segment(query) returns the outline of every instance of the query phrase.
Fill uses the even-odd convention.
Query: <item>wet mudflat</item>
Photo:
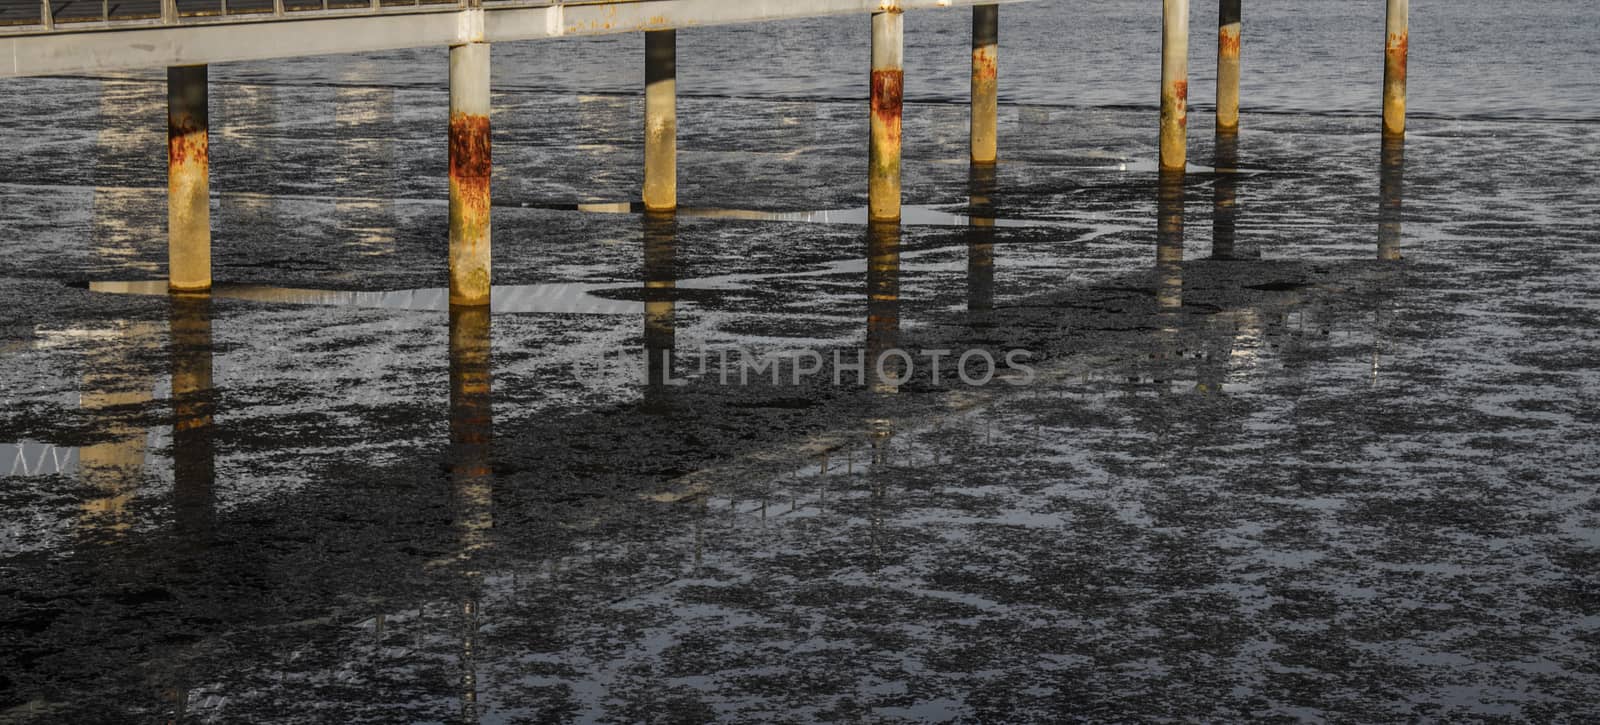
[[[494,313],[445,310],[444,102],[438,88],[366,82],[369,67],[325,85],[266,81],[243,66],[212,88],[215,294],[199,299],[147,294],[165,275],[162,85],[139,78],[30,80],[25,87],[54,123],[36,136],[7,120],[0,249],[0,720],[26,722],[1081,720],[1252,719],[1580,721],[1600,717],[1600,392],[1595,169],[1600,126],[1582,122],[1415,119],[1403,151],[1380,146],[1375,119],[1284,113],[1250,116],[1231,160],[1190,116],[1192,171],[1180,187],[1156,178],[1151,110],[1003,105],[1001,163],[991,179],[965,165],[965,110],[947,102],[907,106],[906,199],[927,209],[900,230],[851,223],[865,199],[864,104],[850,99],[682,98],[680,198],[697,212],[666,220],[625,212],[639,185],[638,97],[534,90],[496,93]],[[982,387],[932,376],[921,350],[1030,352],[1031,381],[1006,370]],[[724,378],[724,356],[809,351],[825,361],[807,378]],[[833,358],[898,348],[916,355],[906,380],[865,385]]]

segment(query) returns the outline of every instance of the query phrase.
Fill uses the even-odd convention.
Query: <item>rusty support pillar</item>
[[[998,31],[999,15],[998,5],[980,5],[973,7],[971,99],[971,162],[975,164],[993,164],[997,159],[998,102],[997,97]]]
[[[869,157],[869,219],[876,221],[898,221],[901,217],[901,150],[903,74],[903,14],[898,5],[885,2],[885,10],[872,14],[871,83],[871,109]]]
[[[1408,22],[1409,0],[1387,0],[1387,31],[1383,105],[1383,133],[1389,136],[1403,136],[1405,131],[1407,62],[1409,33]]]
[[[1163,0],[1163,20],[1159,167],[1164,170],[1184,170],[1186,166],[1186,141],[1188,78],[1188,44],[1189,0]]]
[[[168,186],[169,286],[174,292],[193,292],[209,290],[211,286],[208,123],[208,69],[205,65],[168,67],[168,148],[169,182]]]
[[[1218,41],[1216,133],[1220,135],[1237,133],[1239,125],[1239,95],[1242,18],[1241,13],[1241,0],[1219,0],[1219,22]]]
[[[646,50],[645,144],[643,203],[647,211],[673,211],[676,207],[676,30],[645,32]]]
[[[490,300],[491,243],[490,220],[491,135],[490,126],[490,46],[486,43],[468,43],[450,47],[449,73],[450,83],[449,178],[449,245],[450,305],[487,306]]]

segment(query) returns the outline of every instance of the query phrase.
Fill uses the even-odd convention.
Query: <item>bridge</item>
[[[644,32],[646,72],[642,206],[648,214],[672,214],[677,208],[676,31],[682,28],[844,14],[870,15],[872,31],[868,197],[868,221],[898,224],[902,213],[900,177],[904,12],[970,6],[973,18],[970,160],[976,168],[997,162],[999,3],[1017,0],[445,0],[101,0],[0,0],[0,78],[167,67],[168,71],[168,289],[175,293],[202,293],[211,290],[208,83],[207,64],[446,45],[449,49],[449,305],[486,306],[490,303],[492,134],[490,127],[490,48],[493,43],[605,34]],[[1164,176],[1181,178],[1186,167],[1190,0],[1163,0],[1159,168]],[[1226,140],[1239,132],[1241,0],[1218,0],[1216,134]],[[1403,139],[1409,0],[1386,0],[1387,14],[1382,133],[1387,140]]]

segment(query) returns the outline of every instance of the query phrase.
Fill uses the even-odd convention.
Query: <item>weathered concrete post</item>
[[[897,2],[886,0],[881,11],[872,14],[871,83],[871,109],[869,157],[869,219],[877,221],[898,221],[901,217],[901,149],[903,74],[903,14]]]
[[[1219,21],[1218,42],[1216,134],[1237,134],[1239,123],[1239,94],[1242,17],[1241,10],[1241,0],[1219,0]]]
[[[178,292],[193,292],[209,290],[211,285],[209,186],[208,95],[208,66],[199,65],[168,67],[168,176],[169,288]]]
[[[644,207],[649,211],[671,211],[676,209],[676,30],[646,31],[645,163],[643,193]]]
[[[1409,0],[1387,0],[1387,32],[1383,108],[1383,130],[1385,135],[1403,136],[1405,131],[1407,58],[1409,33],[1408,26],[1408,14]]]
[[[475,42],[450,47],[449,214],[449,241],[450,305],[489,305],[491,264],[490,185],[492,168],[490,118],[490,47],[488,43]]]
[[[1186,168],[1186,137],[1188,82],[1188,40],[1189,0],[1163,0],[1162,84],[1161,95],[1159,165],[1161,169],[1182,170]]]
[[[1401,260],[1402,203],[1404,180],[1404,140],[1402,136],[1384,136],[1382,143],[1380,170],[1380,199],[1378,241],[1378,259],[1388,261]]]
[[[971,97],[971,162],[975,164],[993,164],[997,158],[998,99],[997,95],[998,31],[999,14],[997,5],[980,5],[973,8]]]

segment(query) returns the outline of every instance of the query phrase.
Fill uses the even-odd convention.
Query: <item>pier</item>
[[[30,17],[31,3],[0,4],[0,58],[11,57],[0,77],[92,73],[158,67],[168,68],[169,286],[174,293],[204,292],[212,286],[209,153],[208,64],[435,46],[449,51],[449,299],[452,306],[488,306],[492,287],[490,70],[492,44],[578,36],[632,33],[645,34],[644,182],[639,196],[645,212],[672,213],[677,209],[677,32],[697,27],[846,14],[870,16],[868,222],[898,224],[902,215],[901,177],[905,12],[971,7],[972,25],[970,160],[974,167],[994,165],[1000,159],[998,130],[1000,3],[993,0],[799,0],[792,2],[722,2],[718,0],[624,0],[572,3],[471,0],[456,2],[295,2],[287,0],[94,4],[42,0]],[[1181,192],[1188,151],[1189,0],[1162,0],[1159,162],[1163,198]],[[1242,11],[1240,0],[1218,0],[1216,131],[1220,146],[1235,147],[1229,138],[1238,134]],[[1404,136],[1408,0],[1388,0],[1381,130],[1387,139]]]

